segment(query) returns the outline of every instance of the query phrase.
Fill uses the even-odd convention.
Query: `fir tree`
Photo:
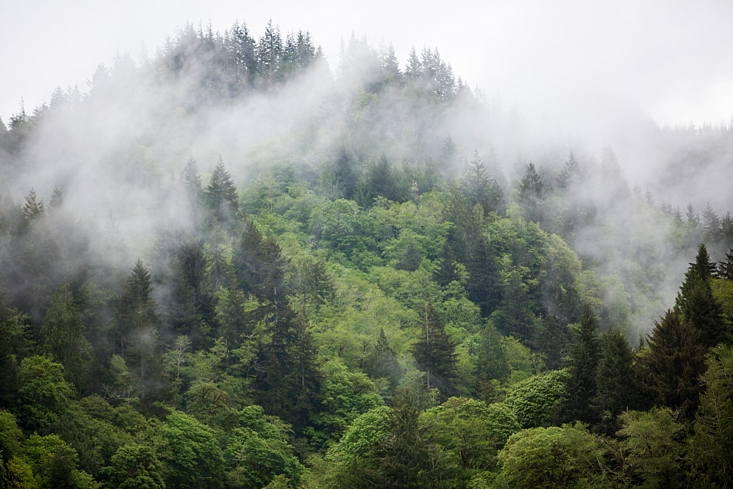
[[[481,235],[473,250],[469,263],[469,279],[466,287],[469,299],[481,308],[482,317],[488,317],[501,303],[503,299],[502,281],[500,275],[499,266],[496,260],[493,247],[487,235]]]
[[[70,285],[66,283],[55,291],[44,316],[41,329],[41,335],[44,351],[51,354],[55,360],[65,366],[65,377],[78,388],[82,389],[86,387],[85,382],[88,376],[89,363],[92,359],[93,351],[91,346],[83,334],[84,326],[81,313],[75,301]]]
[[[218,222],[223,223],[231,223],[235,220],[239,210],[239,203],[236,188],[230,176],[226,169],[220,156],[218,162],[214,170],[210,183],[203,193],[204,200],[209,210]]]
[[[560,406],[560,417],[563,422],[571,422],[577,420],[587,423],[594,423],[596,419],[595,413],[591,406],[591,402],[596,395],[597,390],[596,377],[598,363],[600,355],[600,346],[597,333],[598,329],[597,320],[589,306],[585,304],[578,329],[574,333],[575,341],[572,346],[569,357],[569,364],[570,376],[566,384],[568,396],[566,401]]]
[[[571,339],[567,330],[554,315],[550,314],[543,318],[542,324],[543,328],[542,335],[539,343],[539,347],[544,356],[547,368],[551,370],[557,370],[561,368],[564,358],[567,353],[567,349]]]
[[[491,212],[501,212],[503,209],[503,192],[495,179],[490,178],[480,157],[478,151],[474,151],[474,156],[468,166],[461,183],[464,194],[468,203],[472,206],[478,203],[483,207],[485,215]]]
[[[435,280],[441,287],[445,287],[452,282],[460,279],[457,269],[457,265],[451,246],[447,240],[444,244],[440,255],[436,261],[436,266],[433,272],[433,276]]]
[[[395,353],[390,345],[383,328],[380,328],[380,332],[373,350],[364,360],[364,369],[369,376],[374,379],[384,378],[389,382],[391,389],[396,388],[402,372],[399,362]]]
[[[659,404],[680,411],[684,417],[689,418],[693,415],[697,406],[700,389],[699,377],[704,371],[704,361],[705,349],[700,342],[700,331],[682,316],[679,309],[675,307],[667,312],[656,324],[649,339],[650,352],[643,358],[648,373],[647,386],[654,395]]]
[[[733,247],[725,254],[725,261],[719,262],[717,269],[718,269],[717,273],[718,277],[728,280],[733,280]]]
[[[382,481],[380,487],[399,489],[431,487],[435,481],[433,473],[435,469],[429,453],[429,444],[419,425],[419,412],[414,394],[407,390],[395,400],[387,421],[389,435],[385,441],[380,444],[379,471]]]
[[[489,319],[482,328],[477,351],[476,365],[477,369],[477,377],[480,382],[490,381],[495,379],[504,382],[509,379],[510,369],[504,348],[501,342],[501,335],[496,329]]]
[[[710,261],[705,245],[701,243],[695,263],[691,263],[676,299],[676,304],[686,321],[690,322],[692,326],[700,332],[700,340],[702,345],[708,349],[723,341],[730,341],[730,333],[724,320],[722,307],[713,294],[710,284],[710,279],[715,272],[716,268],[715,264]]]
[[[626,410],[633,410],[638,408],[637,396],[640,388],[636,384],[635,372],[633,367],[634,355],[622,333],[616,329],[609,329],[602,337],[602,345],[596,375],[597,392],[591,402],[601,419],[601,431],[612,436],[620,427],[616,421],[618,416]]]
[[[539,223],[542,219],[542,206],[545,193],[544,184],[539,173],[535,169],[534,164],[530,162],[527,167],[525,174],[520,183],[518,197],[520,206],[522,207],[524,214],[525,220]]]
[[[63,190],[59,187],[55,185],[49,203],[49,208],[55,211],[60,209],[64,202],[64,195]]]
[[[577,183],[581,181],[583,177],[583,170],[575,157],[573,152],[571,151],[562,169],[556,178],[557,187],[563,190],[567,190]]]
[[[413,355],[418,366],[426,371],[426,384],[428,390],[434,387],[438,387],[445,398],[452,389],[451,381],[455,373],[456,363],[455,348],[445,332],[445,326],[443,320],[430,302],[426,302],[422,320],[423,325],[421,338],[413,346]]]
[[[203,191],[201,179],[196,163],[192,155],[184,168],[182,178],[188,200],[192,205],[197,206],[201,198]]]

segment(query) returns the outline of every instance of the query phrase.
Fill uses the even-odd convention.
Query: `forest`
[[[666,164],[656,183],[631,185],[610,145],[597,155],[580,141],[538,141],[522,131],[517,113],[490,104],[480,90],[468,87],[435,48],[414,49],[402,67],[392,47],[354,36],[344,44],[333,71],[309,32],[283,33],[271,21],[257,39],[244,23],[236,22],[221,34],[209,26],[185,25],[151,55],[116,55],[110,66],[100,65],[84,89],[58,87],[48,103],[0,122],[0,488],[335,488],[733,488],[733,215],[697,194],[678,204],[663,188],[680,188],[698,172],[715,172],[733,149],[733,128],[648,128],[647,136]]]

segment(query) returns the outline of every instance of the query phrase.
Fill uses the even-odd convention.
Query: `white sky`
[[[729,123],[733,112],[733,1],[483,1],[458,0],[409,2],[377,0],[350,2],[330,0],[297,1],[153,0],[0,0],[0,116],[6,124],[10,115],[18,111],[22,97],[28,111],[49,98],[55,86],[78,85],[82,91],[98,63],[109,63],[116,51],[129,53],[136,59],[144,42],[151,53],[185,21],[210,23],[221,32],[237,19],[244,20],[257,38],[270,18],[285,32],[308,29],[332,61],[336,61],[340,38],[364,34],[375,44],[382,40],[393,43],[402,63],[412,45],[438,47],[444,59],[450,62],[457,74],[507,106],[517,104],[522,113],[582,121],[602,116],[620,106],[637,108],[664,124]]]

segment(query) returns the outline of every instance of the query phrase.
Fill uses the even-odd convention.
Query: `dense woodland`
[[[435,49],[414,50],[402,68],[390,46],[374,47],[359,37],[345,43],[334,74],[308,32],[283,35],[271,22],[258,40],[239,21],[223,33],[187,25],[151,57],[116,56],[112,67],[99,66],[86,91],[59,88],[48,103],[28,114],[23,108],[0,128],[0,488],[382,488],[733,487],[733,216],[675,203],[628,184],[612,149],[606,147],[598,162],[582,146],[534,152],[535,161],[519,159],[508,176],[493,149],[514,116],[489,110],[480,92],[465,86]],[[283,96],[310,76],[326,89],[289,130],[262,140],[241,155],[221,138],[200,142],[214,113],[221,119],[228,107]],[[659,128],[659,138],[698,154],[703,143],[716,158],[733,147],[732,130],[701,130],[697,140],[686,127],[675,138]],[[116,132],[103,147],[93,128],[145,104],[155,108],[137,115],[135,132]],[[95,199],[118,188],[144,204]]]

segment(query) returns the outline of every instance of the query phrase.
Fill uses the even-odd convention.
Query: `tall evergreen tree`
[[[210,183],[203,193],[204,200],[209,210],[218,222],[225,223],[232,223],[236,218],[239,208],[239,203],[236,188],[229,173],[226,169],[220,156],[211,178]]]
[[[574,153],[570,151],[568,158],[559,174],[557,175],[556,180],[557,187],[563,190],[567,190],[582,180],[584,176],[584,172],[582,167],[575,157]]]
[[[413,346],[413,355],[418,366],[426,371],[426,383],[428,390],[436,386],[445,398],[452,390],[452,379],[455,374],[456,363],[455,348],[445,332],[445,324],[431,302],[426,302],[422,320],[423,325],[421,338]]]
[[[450,244],[447,240],[443,246],[441,253],[436,261],[436,266],[433,272],[433,276],[435,280],[441,287],[445,287],[452,282],[460,279],[457,268],[457,263]]]
[[[667,311],[660,321],[656,323],[649,339],[649,353],[643,358],[648,374],[646,382],[656,398],[657,403],[680,411],[684,417],[689,418],[693,415],[697,406],[699,393],[701,389],[699,379],[705,368],[704,363],[705,349],[700,342],[701,334],[681,313],[677,307]]]
[[[390,345],[383,328],[380,328],[380,332],[373,350],[367,356],[364,361],[364,368],[366,372],[371,378],[376,379],[383,378],[389,382],[391,389],[396,388],[402,373],[401,367],[394,351]]]
[[[598,329],[597,320],[590,307],[585,304],[581,317],[579,327],[574,333],[574,342],[571,348],[568,365],[571,374],[566,384],[568,396],[565,402],[560,407],[560,417],[563,422],[571,422],[577,420],[590,424],[596,421],[595,411],[591,408],[591,402],[596,395],[597,389],[596,376],[600,353],[600,344],[598,336]]]
[[[701,243],[695,263],[691,263],[676,299],[676,304],[684,318],[691,323],[693,327],[699,331],[701,344],[707,348],[711,348],[723,341],[730,342],[730,333],[723,317],[722,307],[713,294],[710,284],[710,279],[715,272],[716,268],[715,264],[711,262],[705,245]]]
[[[501,335],[489,319],[482,328],[477,351],[476,368],[477,366],[477,377],[481,383],[495,379],[503,382],[509,379],[510,372],[510,368],[506,357],[506,353],[501,342]]]
[[[503,283],[501,279],[499,267],[497,263],[493,246],[488,236],[484,234],[479,237],[472,251],[468,265],[469,273],[469,279],[466,287],[469,299],[481,308],[482,317],[488,317],[503,301]]]
[[[539,223],[542,221],[542,207],[545,194],[545,187],[540,175],[536,170],[533,163],[530,162],[520,183],[518,195],[518,199],[526,220]]]
[[[552,370],[556,370],[561,368],[564,358],[567,353],[568,347],[571,341],[568,329],[552,314],[548,314],[542,321],[542,335],[540,339],[539,346],[540,351],[544,354],[545,362],[548,369]]]
[[[79,389],[84,389],[89,370],[89,366],[93,355],[93,351],[91,346],[84,336],[84,326],[81,312],[78,307],[73,296],[72,290],[69,283],[65,283],[55,291],[44,316],[41,329],[41,335],[44,351],[51,354],[55,360],[64,365],[65,377]]]
[[[407,391],[397,398],[389,414],[387,423],[389,436],[381,443],[379,461],[379,472],[382,480],[380,486],[387,488],[399,489],[431,487],[435,482],[435,467],[429,453],[429,443],[419,424],[419,417],[420,413],[416,403],[415,395]]]
[[[717,269],[717,273],[718,277],[728,280],[733,280],[733,247],[725,254],[725,261],[719,262]]]
[[[157,311],[157,303],[152,296],[151,275],[140,259],[138,259],[127,281],[126,288],[119,302],[118,313],[117,344],[120,354],[132,371],[141,399],[149,402],[164,388],[162,375],[163,371],[161,362],[162,346],[159,336],[160,320]]]
[[[596,394],[591,403],[597,411],[601,421],[601,431],[612,436],[620,427],[616,420],[623,411],[638,409],[637,397],[640,390],[637,384],[633,366],[634,355],[623,334],[618,329],[610,329],[602,336],[600,356],[596,374]]]
[[[492,212],[502,213],[503,209],[503,192],[501,188],[495,180],[489,176],[482,161],[477,151],[475,151],[473,158],[469,163],[461,181],[463,192],[470,206],[480,204],[484,210],[485,214]]]

